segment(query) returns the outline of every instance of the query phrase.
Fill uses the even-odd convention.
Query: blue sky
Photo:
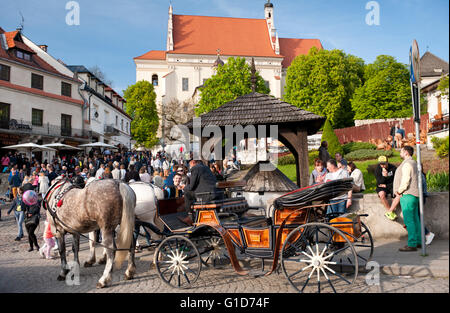
[[[69,12],[66,8],[67,0],[17,0],[13,1],[0,1],[0,26],[7,31],[14,30],[20,22],[20,11],[25,18],[24,34],[37,44],[47,44],[51,55],[62,60],[68,65],[84,65],[88,67],[98,65],[113,83],[113,89],[122,94],[123,89],[135,82],[135,66],[132,58],[151,50],[165,50],[169,0],[78,0],[80,8],[80,26],[70,26],[66,24],[66,16]],[[449,0],[378,0],[380,11],[380,25],[369,26],[366,22],[366,15],[370,13],[366,8],[367,0],[271,0],[274,5],[274,17],[279,37],[290,38],[319,38],[326,49],[339,49],[362,58],[367,63],[372,63],[379,54],[393,55],[399,62],[408,63],[409,48],[413,39],[418,41],[421,55],[427,50],[448,61],[449,49]],[[264,0],[172,0],[175,14],[219,16],[250,18],[264,18]]]

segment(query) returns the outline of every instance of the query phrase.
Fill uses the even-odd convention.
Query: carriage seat
[[[235,198],[227,198],[218,200],[214,200],[206,202],[198,201],[193,203],[191,208],[195,210],[211,209],[215,209],[219,213],[238,213],[247,211],[249,207],[247,202],[244,197],[237,197]]]
[[[264,216],[243,216],[237,219],[226,221],[222,221],[222,226],[226,228],[239,228],[239,226],[258,227],[266,227],[271,225],[272,224],[272,220],[271,218],[267,218]]]

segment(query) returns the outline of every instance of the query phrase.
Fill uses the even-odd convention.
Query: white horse
[[[136,196],[135,217],[141,221],[152,224],[162,231],[164,226],[160,220],[156,218],[157,205],[157,201],[164,198],[164,194],[163,190],[155,185],[143,182],[131,182],[127,185],[134,191]],[[96,231],[89,233],[90,258],[84,264],[85,267],[91,267],[96,261],[95,249],[96,237]],[[103,265],[106,261],[107,251],[106,247],[103,251],[103,257],[97,262]],[[158,234],[149,229],[152,238],[157,239],[161,239],[161,235]],[[86,186],[97,179],[91,177],[86,181]]]

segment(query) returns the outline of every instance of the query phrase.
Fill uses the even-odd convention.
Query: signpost
[[[426,256],[425,235],[425,231],[423,206],[423,192],[422,169],[421,159],[420,140],[420,82],[421,78],[420,73],[420,59],[419,48],[416,40],[414,40],[410,50],[409,61],[410,59],[410,80],[412,96],[413,109],[415,125],[416,139],[417,166],[418,178],[419,201],[420,221],[421,226],[422,256]]]

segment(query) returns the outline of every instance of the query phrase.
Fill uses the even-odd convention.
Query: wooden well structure
[[[273,125],[278,125],[278,140],[286,146],[291,151],[295,158],[296,164],[297,184],[300,188],[308,185],[309,175],[308,148],[307,136],[314,134],[319,130],[325,121],[324,117],[312,113],[280,100],[272,96],[255,92],[252,92],[227,103],[216,109],[200,116],[202,133],[204,128],[208,126],[217,126],[221,128],[223,134],[225,134],[225,126],[232,126],[241,125],[244,127],[247,125],[254,125],[257,130],[259,125],[264,125],[267,129],[269,135],[268,126]],[[194,127],[193,119],[185,125],[189,128],[192,134]],[[201,147],[209,138],[201,137]]]

